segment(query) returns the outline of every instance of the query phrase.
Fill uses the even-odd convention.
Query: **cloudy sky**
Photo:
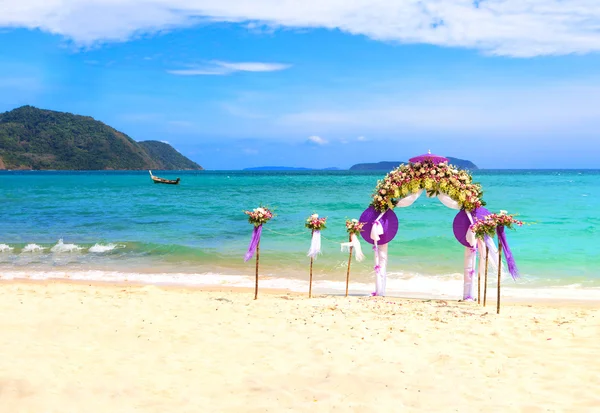
[[[357,162],[401,161],[426,151],[468,159],[485,168],[600,168],[600,0],[221,0],[0,0],[0,112],[26,105],[93,116],[139,140],[165,140],[208,169],[234,169],[265,165],[346,168]]]

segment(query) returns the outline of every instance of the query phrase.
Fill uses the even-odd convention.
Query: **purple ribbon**
[[[248,250],[245,255],[244,260],[245,262],[251,259],[253,256],[256,250],[260,240],[262,229],[262,225],[259,225],[254,227],[252,235],[252,238],[249,245]]]
[[[497,232],[498,236],[502,244],[502,248],[508,266],[509,272],[514,280],[518,279],[520,277],[518,269],[513,255],[508,244],[505,232],[505,226],[497,226]]]

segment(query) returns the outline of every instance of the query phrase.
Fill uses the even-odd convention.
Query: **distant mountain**
[[[407,162],[395,161],[383,161],[376,163],[364,163],[353,165],[349,170],[358,171],[389,171],[396,168],[401,164]]]
[[[407,163],[408,162],[396,161],[383,161],[376,163],[364,163],[353,165],[349,170],[358,171],[390,171],[398,166],[403,163]],[[453,165],[462,169],[477,170],[478,168],[474,163],[468,160],[465,160],[452,157],[445,157],[449,159],[449,163]]]
[[[449,160],[449,163],[460,168],[469,170],[474,171],[472,170],[477,170],[479,169],[473,162],[469,160],[465,160],[448,156],[445,157]]]
[[[245,171],[300,171],[321,170],[340,170],[339,168],[333,167],[321,169],[317,169],[297,167],[274,166],[264,166],[260,167],[254,167],[242,169]]]
[[[40,109],[30,106],[25,106],[0,114],[0,169],[71,170],[129,170],[152,169],[202,169],[202,167],[181,155],[169,145],[157,141],[138,142],[109,126],[90,117]]]

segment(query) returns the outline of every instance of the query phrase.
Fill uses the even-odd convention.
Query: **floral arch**
[[[471,174],[466,170],[462,170],[448,164],[448,159],[434,155],[429,154],[414,158],[407,164],[403,164],[388,173],[384,179],[379,181],[374,191],[372,205],[377,211],[382,212],[408,202],[416,200],[423,190],[427,191],[429,197],[445,194],[459,205],[461,209],[471,211],[486,204],[482,200],[483,191],[480,184],[474,183]]]
[[[479,267],[483,268],[483,251],[488,247],[492,263],[497,262],[498,250],[492,238],[477,239],[470,227],[475,221],[484,219],[490,213],[484,206],[482,186],[474,181],[469,171],[450,165],[447,158],[429,153],[410,159],[408,164],[403,164],[390,172],[381,180],[379,180],[373,193],[371,206],[362,214],[360,221],[366,223],[362,237],[368,242],[374,245],[375,253],[376,295],[385,295],[388,244],[397,233],[398,221],[393,209],[399,207],[409,207],[425,192],[429,198],[437,197],[445,206],[459,211],[453,222],[454,234],[458,241],[465,246],[463,299],[476,299],[474,277],[476,269],[477,250],[480,254]]]

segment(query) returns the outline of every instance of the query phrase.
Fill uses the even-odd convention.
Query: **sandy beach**
[[[600,306],[598,302],[506,304],[497,316],[493,302],[487,307],[452,301],[387,298],[322,296],[312,298],[280,291],[261,291],[257,302],[250,291],[56,282],[12,282],[0,283],[0,413],[141,412],[414,412],[592,412],[600,407]]]

